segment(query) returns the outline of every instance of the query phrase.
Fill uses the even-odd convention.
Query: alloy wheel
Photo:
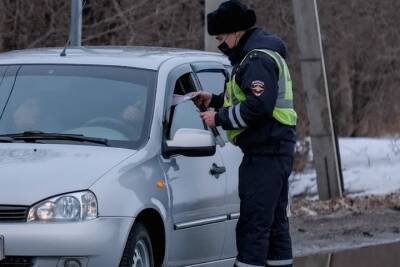
[[[150,254],[147,246],[146,245],[145,241],[141,239],[136,243],[133,256],[133,260],[132,267],[150,267]]]

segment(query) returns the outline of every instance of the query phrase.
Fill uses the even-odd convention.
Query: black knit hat
[[[215,35],[235,32],[248,29],[254,26],[256,22],[256,16],[254,10],[248,8],[238,0],[230,0],[221,4],[218,9],[212,12],[207,15],[207,30],[210,35]]]

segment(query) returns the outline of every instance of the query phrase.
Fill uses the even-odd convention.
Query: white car
[[[62,267],[165,266],[232,266],[236,256],[235,227],[239,216],[238,169],[242,155],[239,149],[227,143],[216,145],[215,131],[206,128],[193,101],[186,101],[173,106],[174,95],[183,95],[205,89],[220,94],[224,87],[226,71],[230,69],[229,61],[220,54],[191,50],[139,47],[84,47],[67,49],[66,56],[60,56],[61,48],[26,50],[0,54],[0,266]]]

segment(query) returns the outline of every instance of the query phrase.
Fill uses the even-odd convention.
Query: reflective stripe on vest
[[[295,126],[297,121],[297,115],[293,107],[293,99],[292,82],[288,66],[285,61],[280,55],[279,53],[269,50],[259,49],[255,49],[248,53],[239,65],[239,68],[249,54],[255,51],[265,53],[271,57],[276,63],[279,69],[278,92],[276,104],[273,113],[273,117],[278,121],[283,124],[291,126]],[[238,85],[235,80],[235,76],[233,76],[231,80],[226,84],[226,88],[224,100],[224,107],[228,108],[238,104],[246,100],[246,95]],[[235,139],[244,129],[227,130],[226,132],[228,138],[233,144]],[[230,118],[233,126],[235,127],[238,125],[234,122],[234,118]],[[232,113],[232,110],[228,111]]]

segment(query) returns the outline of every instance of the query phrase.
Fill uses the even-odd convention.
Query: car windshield
[[[107,139],[110,146],[124,147],[136,149],[142,145],[148,134],[154,100],[156,71],[122,67],[102,66],[66,65],[24,65],[19,70],[12,89],[8,94],[8,98],[0,109],[1,113],[0,122],[0,135],[6,135],[27,132],[36,132],[81,135],[88,137]],[[57,142],[57,137],[49,140],[44,139],[39,142]],[[68,142],[65,140],[58,140],[62,143]]]

